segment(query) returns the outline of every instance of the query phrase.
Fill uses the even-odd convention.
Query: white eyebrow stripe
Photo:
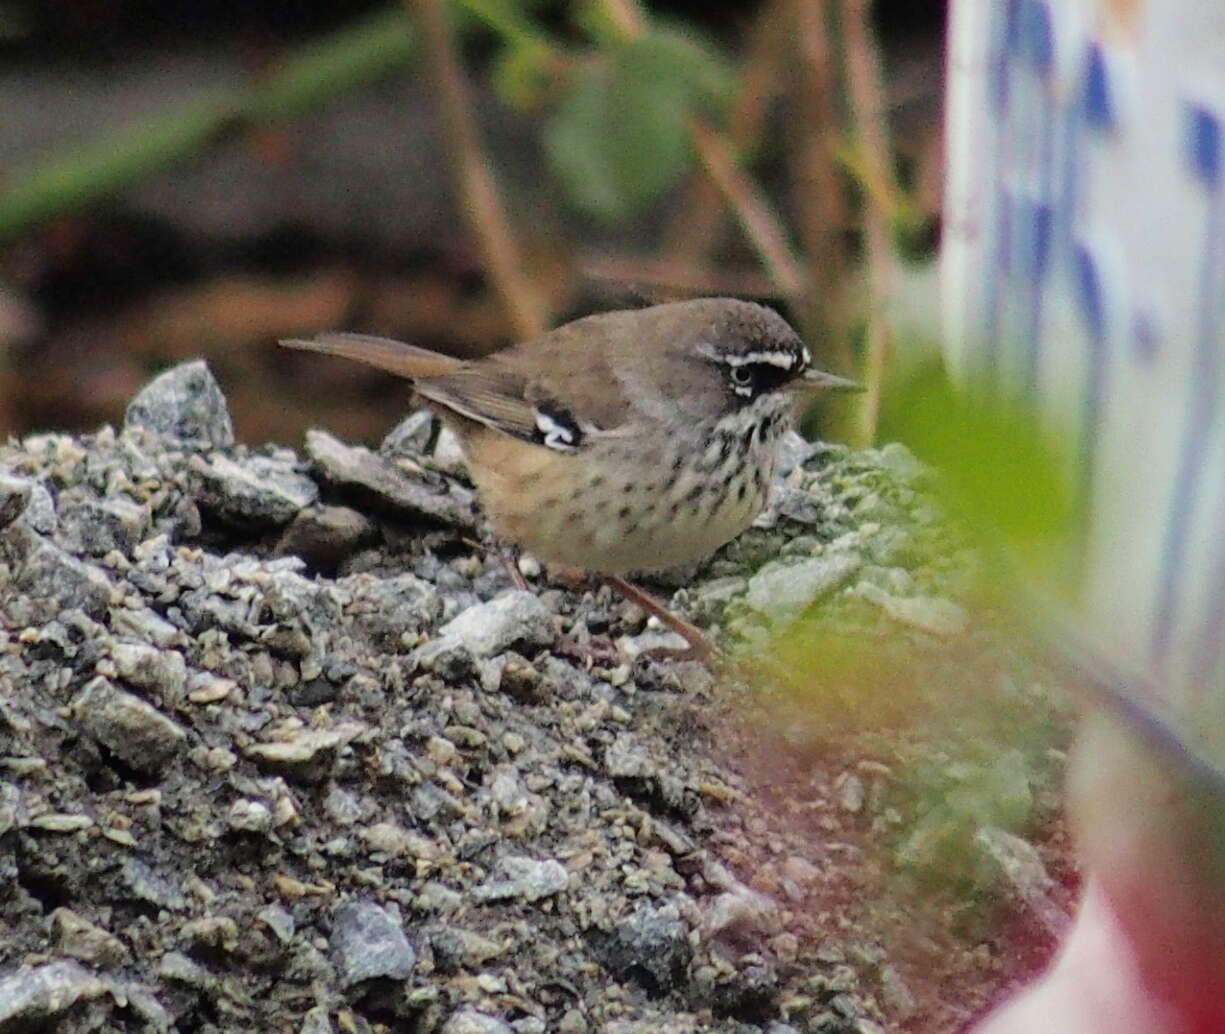
[[[762,363],[777,366],[784,369],[793,369],[796,364],[797,357],[794,352],[772,351],[759,351],[746,353],[739,355],[722,354],[717,352],[709,345],[705,343],[698,343],[697,351],[709,359],[734,367],[757,363]]]

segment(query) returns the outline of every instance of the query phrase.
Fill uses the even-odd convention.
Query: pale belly
[[[772,442],[753,448],[749,456],[695,450],[655,449],[658,455],[635,456],[632,463],[616,455],[560,455],[530,446],[531,453],[514,461],[486,467],[476,478],[479,493],[499,535],[546,561],[609,574],[660,570],[680,566],[703,558],[746,529],[760,511],[773,474],[775,451]]]

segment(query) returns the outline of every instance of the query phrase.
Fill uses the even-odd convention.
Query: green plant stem
[[[247,128],[292,117],[342,93],[376,79],[405,64],[416,47],[409,20],[397,5],[292,53],[276,70],[248,86],[218,91],[206,98],[160,114],[129,129],[27,169],[10,171],[0,189],[0,241],[11,239],[48,220],[114,194],[171,167],[191,159]]]

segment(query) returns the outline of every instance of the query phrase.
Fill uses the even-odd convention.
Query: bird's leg
[[[593,636],[585,642],[580,642],[572,636],[567,635],[559,638],[554,645],[554,653],[575,660],[589,668],[595,664],[612,665],[620,662],[621,656],[615,645],[605,636]],[[519,568],[518,563],[520,552],[516,546],[503,543],[498,551],[505,569],[516,589],[535,592]],[[550,573],[555,575],[559,573],[571,588],[585,579],[583,573],[574,568],[564,568],[559,572],[550,565]]]
[[[603,575],[604,580],[628,600],[655,617],[689,644],[689,652],[695,660],[707,662],[717,655],[718,651],[714,642],[697,627],[671,611],[664,603],[642,589],[616,575]]]
[[[531,591],[531,587],[518,566],[519,550],[512,546],[503,546],[499,550],[499,555],[510,579],[515,588],[524,591]]]

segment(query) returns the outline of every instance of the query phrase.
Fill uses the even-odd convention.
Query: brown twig
[[[416,13],[421,29],[424,48],[438,92],[442,123],[452,165],[458,179],[463,214],[477,242],[483,264],[504,305],[517,335],[522,338],[534,337],[547,327],[545,306],[535,286],[524,273],[525,266],[504,213],[492,166],[482,150],[479,133],[443,0],[405,0],[411,10]]]
[[[802,304],[808,275],[792,252],[781,222],[766,198],[737,166],[732,150],[725,138],[697,119],[692,119],[689,125],[691,139],[700,160],[734,214],[780,293],[792,304]]]
[[[841,21],[846,58],[847,91],[863,184],[863,223],[870,295],[865,346],[866,357],[864,377],[866,391],[860,414],[860,437],[865,443],[875,440],[890,345],[890,330],[881,304],[888,293],[893,267],[890,221],[887,199],[897,196],[889,147],[882,68],[870,21],[870,0],[841,0]]]
[[[731,269],[684,263],[667,257],[633,256],[620,256],[601,253],[580,254],[576,263],[579,274],[593,281],[635,289],[652,296],[657,293],[674,297],[690,297],[698,295],[741,296],[767,298],[777,293],[777,285],[757,268]]]
[[[847,256],[842,236],[850,220],[843,179],[835,157],[841,128],[838,106],[838,81],[828,25],[829,0],[788,0],[798,49],[800,74],[794,96],[795,105],[790,168],[798,231],[812,270],[811,293],[805,314],[811,334],[819,327],[829,346],[831,365],[847,374],[855,366],[848,339],[847,284]]]
[[[787,7],[793,0],[771,0],[762,9],[755,22],[741,73],[741,85],[728,115],[727,138],[742,154],[752,148],[758,139],[770,102],[779,93],[783,58],[787,43]],[[677,212],[664,233],[663,253],[669,261],[689,265],[702,263],[717,244],[725,224],[725,215],[718,188],[704,169],[699,169],[678,201]]]

